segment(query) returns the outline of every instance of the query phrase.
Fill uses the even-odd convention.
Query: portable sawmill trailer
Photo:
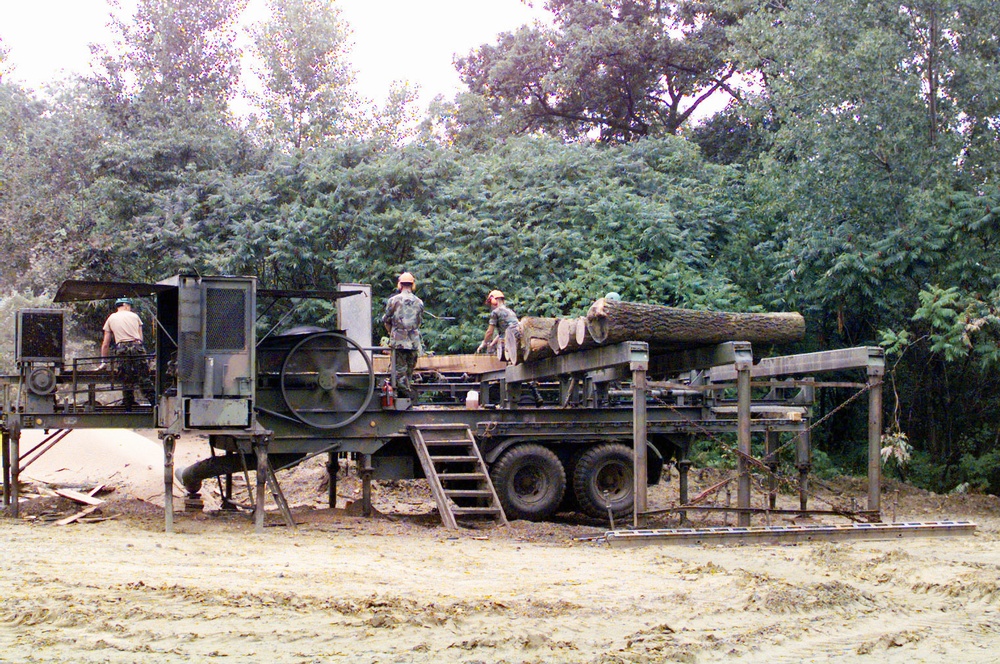
[[[807,511],[805,482],[810,465],[809,433],[815,390],[810,374],[849,369],[866,369],[869,395],[869,482],[867,519],[878,520],[878,438],[881,428],[881,350],[862,348],[754,361],[749,343],[729,342],[658,354],[642,341],[626,341],[511,366],[483,356],[421,358],[415,401],[389,398],[392,354],[372,345],[373,316],[370,286],[344,283],[335,291],[258,290],[256,278],[179,275],[154,284],[70,281],[61,285],[55,303],[133,297],[155,302],[151,362],[156,388],[156,403],[127,410],[112,398],[121,387],[99,358],[65,358],[65,309],[33,309],[19,312],[16,333],[17,374],[3,378],[0,429],[3,438],[4,500],[17,515],[18,472],[76,428],[157,429],[164,445],[164,489],[171,497],[176,476],[186,489],[188,509],[199,509],[202,481],[225,477],[224,504],[234,504],[231,476],[256,472],[256,488],[251,494],[258,529],[263,528],[265,497],[270,492],[289,526],[294,524],[276,472],[319,454],[326,454],[332,506],[336,495],[336,469],[344,457],[356,459],[369,511],[371,479],[427,478],[445,524],[452,528],[467,517],[543,520],[562,510],[577,510],[596,518],[631,516],[637,526],[646,509],[646,486],[662,480],[667,462],[674,462],[679,470],[681,504],[686,504],[690,445],[695,438],[731,434],[739,453],[739,519],[749,525],[751,437],[762,436],[773,453],[781,433],[795,434],[795,463],[800,472],[801,511]],[[281,327],[301,301],[312,298],[337,301],[337,329]],[[177,437],[192,434],[208,436],[206,459],[175,470],[173,456]],[[521,386],[537,382],[545,399],[541,406],[520,404]],[[44,429],[47,437],[32,450],[20,450],[23,429]],[[283,305],[289,312],[269,329],[259,329],[261,312],[279,311]],[[166,529],[173,530],[173,501],[165,500]],[[478,408],[466,407],[469,391],[480,395]],[[751,377],[766,382],[754,384],[759,396],[751,399]],[[774,454],[763,463],[777,466]]]

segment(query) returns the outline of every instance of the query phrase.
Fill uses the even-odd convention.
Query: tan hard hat
[[[486,298],[486,303],[488,304],[494,299],[505,299],[504,295],[501,291],[497,290],[493,290],[489,292]]]
[[[403,272],[398,278],[397,282],[397,286],[404,284],[409,284],[415,288],[415,280],[412,274],[408,272]]]

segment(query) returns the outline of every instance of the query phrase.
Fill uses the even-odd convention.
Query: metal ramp
[[[457,517],[489,517],[506,526],[507,521],[470,428],[463,424],[436,424],[432,425],[409,425],[407,429],[416,450],[441,516],[443,524],[450,529],[458,529]]]
[[[651,544],[683,544],[690,545],[713,544],[790,544],[806,542],[827,542],[935,537],[966,536],[974,535],[976,528],[975,523],[964,521],[943,521],[939,522],[887,523],[858,523],[842,525],[813,525],[757,527],[694,528],[613,531],[606,534],[605,539],[612,547],[627,547]]]

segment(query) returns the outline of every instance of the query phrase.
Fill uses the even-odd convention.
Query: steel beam
[[[677,373],[693,370],[705,369],[733,364],[741,352],[750,352],[750,343],[743,341],[734,341],[700,348],[676,351],[663,354],[658,354],[652,358],[649,371],[655,375]]]
[[[851,348],[761,359],[751,370],[751,377],[764,377],[784,375],[813,374],[847,369],[880,366],[884,368],[884,350],[879,347],[857,347]],[[736,379],[737,371],[734,366],[716,366],[708,371],[710,382],[728,382]]]
[[[560,375],[600,370],[640,362],[648,365],[649,357],[648,344],[644,342],[630,341],[591,349],[585,351],[575,352],[531,362],[508,366],[504,372],[504,378],[507,383],[516,383],[549,379]]]
[[[751,479],[748,460],[752,453],[751,440],[751,394],[750,389],[752,361],[752,353],[749,343],[744,346],[734,347],[735,355],[734,367],[737,371],[737,441],[739,453],[738,465],[737,504],[740,509],[748,509],[751,504]],[[750,526],[750,513],[741,511],[738,515],[738,525],[744,527]]]

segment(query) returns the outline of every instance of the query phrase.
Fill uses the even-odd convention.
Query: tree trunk
[[[667,349],[681,349],[732,341],[744,341],[761,344],[776,344],[794,342],[803,339],[805,328],[804,318],[798,313],[735,313],[682,309],[663,306],[607,300],[601,298],[592,305],[586,317],[587,330],[598,344],[613,344],[631,340],[648,342],[651,346]]]

